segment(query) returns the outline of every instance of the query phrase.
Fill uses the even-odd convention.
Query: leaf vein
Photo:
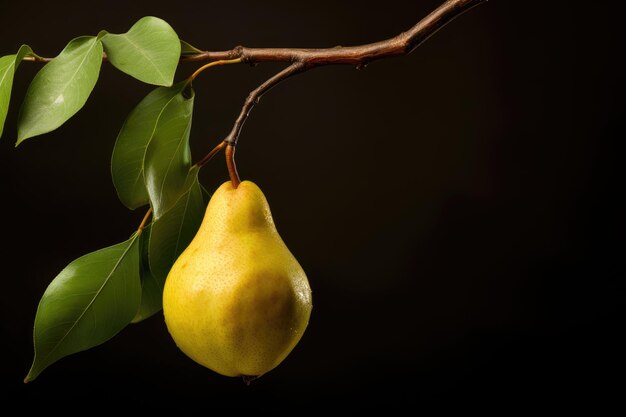
[[[139,171],[138,175],[134,182],[134,186],[139,182],[140,178],[143,178],[145,184],[145,164],[148,147],[154,138],[156,130],[162,116],[166,109],[176,97],[179,94],[177,93],[170,98],[160,111],[157,117],[152,130],[150,137],[143,150],[143,154],[141,160],[141,167]]]
[[[62,92],[66,92],[65,91],[69,85],[73,82],[78,73],[82,68],[87,58],[91,53],[92,49],[97,45],[98,41],[96,41],[98,40],[94,41],[92,45],[84,55],[83,58],[78,66],[70,78],[65,84],[61,90]]]
[[[108,274],[103,283],[97,291],[94,296],[76,320],[74,320],[72,325],[63,336],[45,356],[43,357],[42,362],[44,362],[57,349],[76,326],[82,319],[86,313],[91,307],[101,292],[108,283],[113,273],[115,272],[126,255],[135,242],[138,235],[136,235],[130,242],[126,249],[123,252],[113,267],[110,273]]]
[[[126,36],[126,40],[137,50],[138,50],[155,69],[159,74],[161,77],[162,81],[168,81],[166,76],[164,75],[157,65],[156,65],[151,57],[145,53],[145,51],[132,41],[131,37],[127,35]]]

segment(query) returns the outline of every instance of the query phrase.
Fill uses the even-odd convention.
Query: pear
[[[193,240],[176,261],[167,277],[163,295],[163,310],[168,330],[179,348],[194,361],[225,376],[255,377],[267,373],[285,359],[301,338],[307,326],[312,308],[311,290],[305,272],[286,246],[277,231],[266,199],[260,188],[250,181],[244,181],[235,189],[230,182],[223,183],[213,195],[208,205],[203,222]]]

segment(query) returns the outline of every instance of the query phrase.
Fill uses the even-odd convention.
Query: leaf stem
[[[196,70],[188,79],[190,81],[194,81],[197,76],[205,70],[212,67],[216,66],[232,64],[240,63],[242,62],[242,58],[235,58],[237,59],[222,60],[214,61],[204,65]]]
[[[46,63],[51,61],[55,58],[43,57],[42,57],[32,54],[30,54],[23,57],[22,61],[28,62],[27,61],[33,62]]]
[[[195,164],[198,168],[200,168],[207,164],[218,152],[226,146],[226,142],[221,141],[217,146],[216,146],[203,158]]]
[[[239,175],[237,171],[236,164],[234,159],[235,151],[235,146],[231,144],[228,144],[225,151],[226,161],[229,174],[234,189],[238,187],[241,182]]]
[[[149,208],[141,222],[138,228],[137,232],[140,233],[142,232],[146,225],[153,211],[152,208]]]

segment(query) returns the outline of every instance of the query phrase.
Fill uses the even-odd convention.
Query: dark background
[[[620,52],[616,12],[600,1],[579,9],[565,1],[493,1],[459,18],[409,56],[381,61],[359,71],[351,67],[324,67],[299,76],[279,86],[263,99],[244,128],[237,154],[241,176],[259,183],[269,200],[280,233],[307,273],[314,292],[314,310],[306,335],[282,365],[247,388],[240,380],[222,377],[191,362],[173,345],[160,315],[127,329],[104,345],[59,361],[28,386],[21,383],[32,358],[31,331],[37,304],[50,280],[68,263],[83,254],[123,240],[138,224],[144,212],[130,212],[118,202],[108,171],[113,143],[126,115],[150,89],[106,64],[88,105],[61,129],[14,148],[17,112],[27,86],[40,65],[23,63],[16,77],[11,108],[0,148],[0,183],[2,187],[3,285],[0,302],[2,396],[29,406],[38,403],[61,406],[81,400],[103,407],[126,399],[143,407],[203,405],[207,413],[216,406],[277,408],[289,400],[312,406],[338,401],[354,406],[416,404],[423,400],[490,402],[504,397],[514,404],[540,399],[611,399],[624,392],[611,379],[623,376],[623,323],[618,317],[624,294],[617,281],[623,245],[614,243],[622,230],[614,197],[623,188],[617,185],[617,69],[611,58]],[[282,1],[128,2],[12,2],[0,0],[0,55],[13,53],[25,42],[41,55],[55,56],[71,38],[104,30],[123,32],[145,14],[166,19],[184,40],[213,51],[238,45],[324,47],[365,43],[390,37],[406,29],[437,6],[439,1],[325,1],[305,2]],[[229,131],[247,93],[281,67],[264,63],[254,68],[242,65],[211,70],[198,79],[192,145],[197,160]],[[222,157],[202,170],[202,183],[212,190],[228,178]],[[180,66],[179,78],[189,75],[197,65]]]

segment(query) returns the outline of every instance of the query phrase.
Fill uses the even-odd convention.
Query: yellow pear
[[[224,183],[213,195],[208,205],[203,222],[192,242],[175,262],[166,280],[163,296],[163,310],[168,330],[179,348],[194,361],[225,376],[259,376],[273,369],[287,356],[301,338],[307,326],[312,306],[311,290],[306,275],[277,232],[266,198],[257,185],[245,180],[235,189],[230,182]]]

